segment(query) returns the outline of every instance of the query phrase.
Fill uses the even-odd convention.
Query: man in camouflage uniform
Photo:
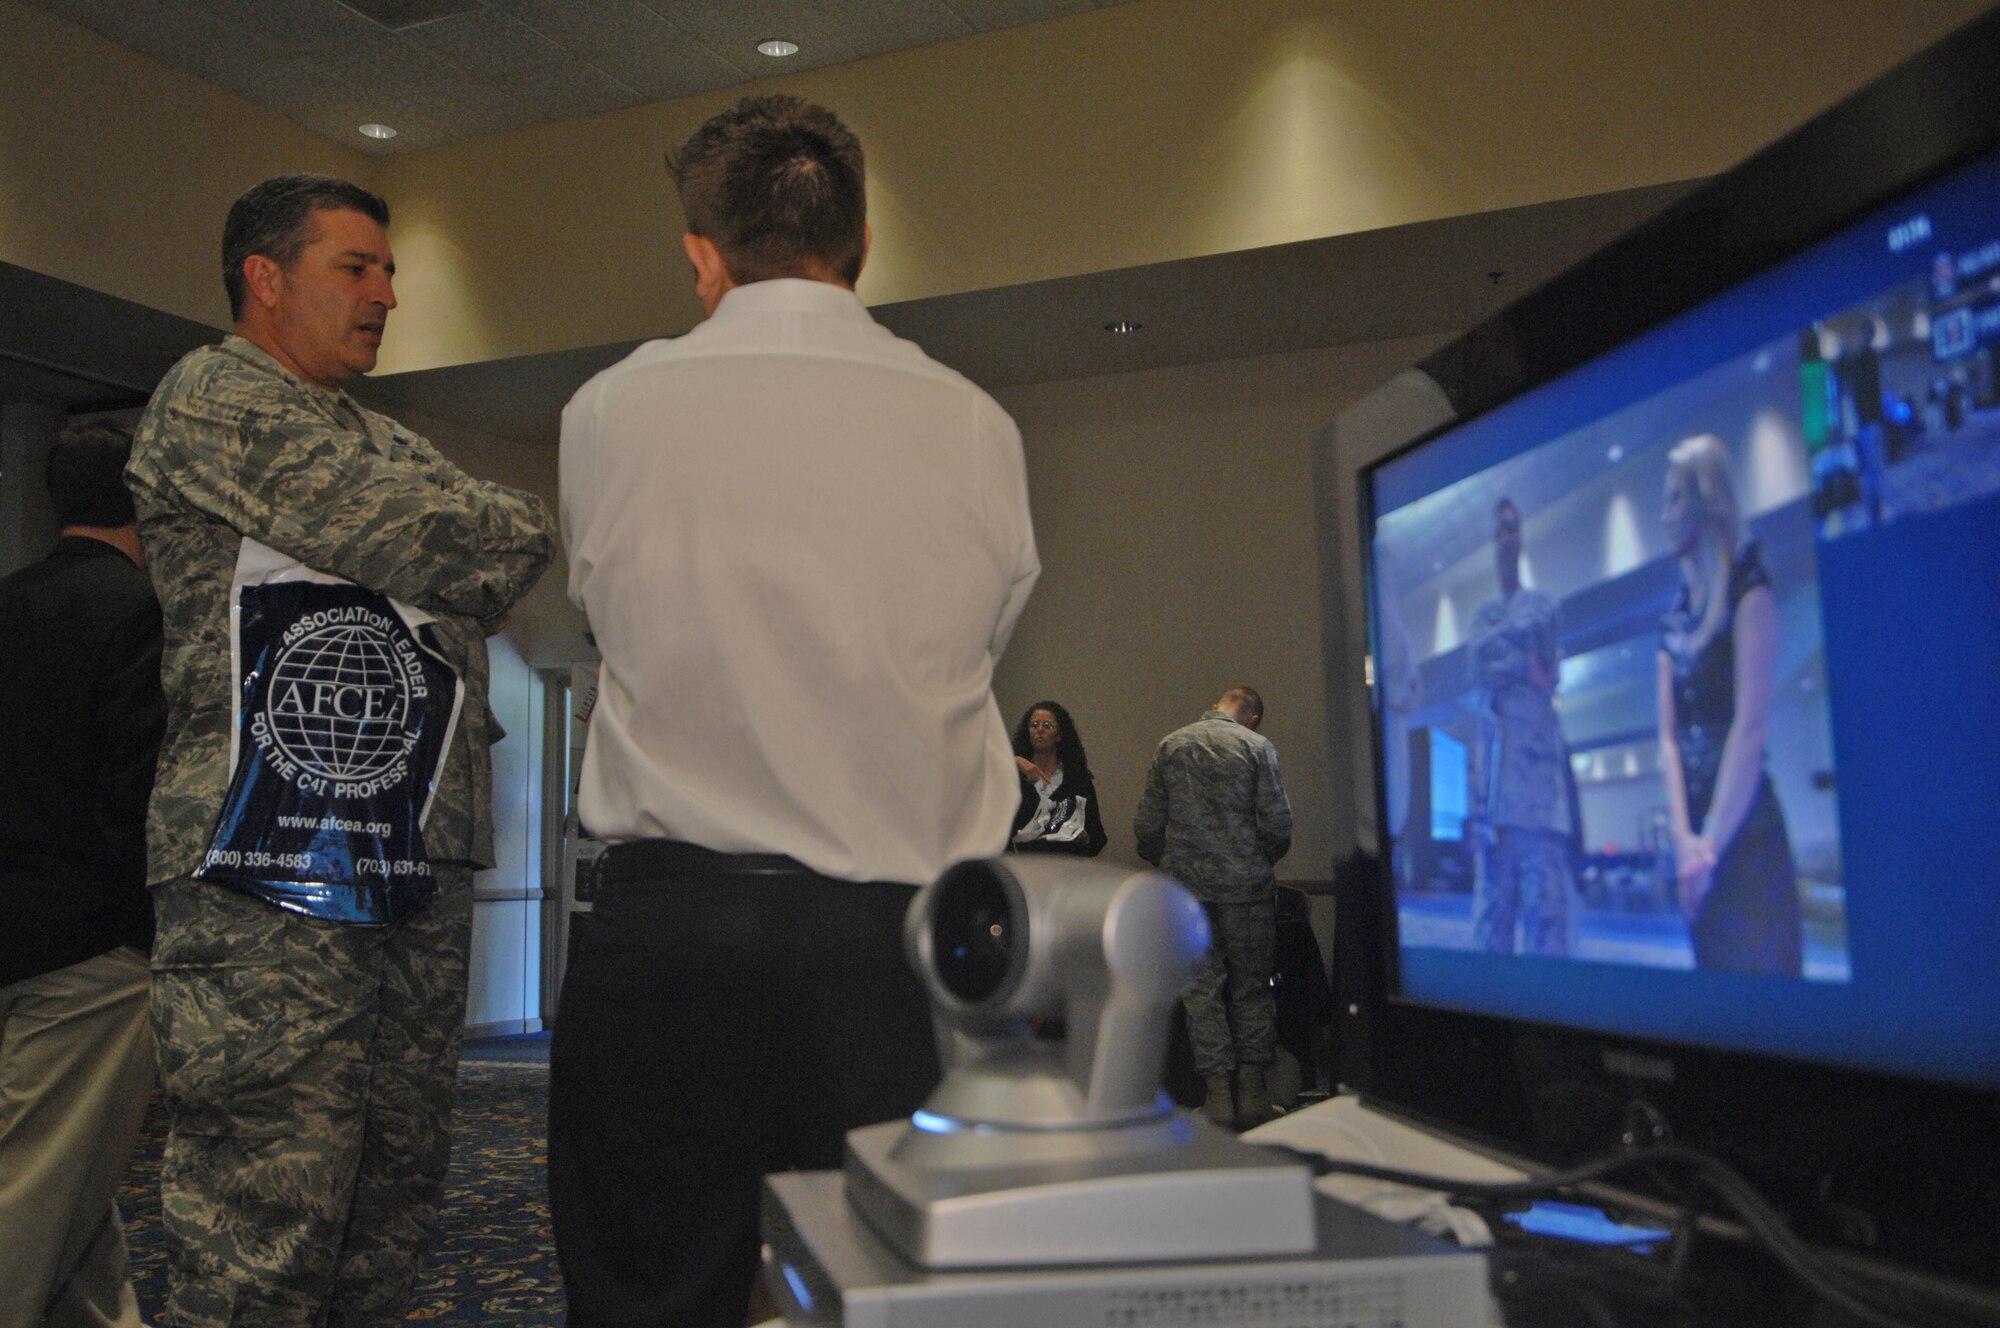
[[[1183,997],[1196,1066],[1207,1084],[1206,1114],[1219,1124],[1257,1125],[1271,1116],[1265,1075],[1275,1053],[1275,1001],[1270,985],[1276,967],[1275,864],[1289,850],[1293,823],[1274,745],[1257,732],[1264,714],[1263,700],[1254,689],[1233,686],[1198,720],[1169,735],[1158,745],[1133,824],[1141,857],[1182,882],[1204,903],[1214,939]]]
[[[1474,756],[1475,945],[1490,952],[1514,953],[1518,920],[1525,954],[1567,956],[1573,949],[1575,915],[1567,755],[1553,701],[1560,664],[1561,611],[1549,597],[1520,584],[1521,519],[1515,504],[1503,497],[1495,507],[1495,559],[1502,593],[1480,606],[1468,635],[1468,653],[1482,700],[1481,738]]]
[[[485,640],[552,559],[551,515],[537,497],[466,477],[421,437],[353,402],[340,385],[373,368],[393,296],[386,204],[356,186],[320,177],[290,176],[257,184],[232,206],[222,247],[236,333],[181,360],[161,382],[140,424],[128,478],[164,619],[168,728],[150,813],[148,878],[155,884],[154,1025],[171,1128],[163,1177],[164,1222],[171,1260],[168,1322],[179,1325],[399,1323],[435,1222],[449,1146],[449,1109],[465,1003],[473,870],[493,863],[489,745],[501,735],[488,707]],[[416,914],[382,927],[346,926],[297,915],[190,877],[203,860],[231,779],[231,581],[244,538],[435,616],[435,642],[464,682],[464,702],[423,833],[438,895]]]

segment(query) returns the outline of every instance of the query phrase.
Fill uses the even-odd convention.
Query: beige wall
[[[1795,0],[1401,0],[1137,0],[1127,5],[761,83],[824,100],[841,111],[868,142],[878,255],[862,287],[871,303],[903,300],[1245,248],[1705,175],[1730,164],[1985,7],[1981,0],[1840,0],[1834,7]],[[0,3],[0,259],[208,323],[224,319],[214,265],[220,216],[240,188],[274,170],[314,168],[378,187],[395,205],[402,308],[383,360],[387,373],[680,331],[693,320],[660,153],[742,90],[710,94],[395,157],[365,157],[13,0]]]
[[[1269,713],[1263,732],[1277,744],[1297,823],[1293,852],[1280,867],[1281,880],[1324,880],[1348,843],[1352,818],[1331,782],[1337,761],[1327,747],[1310,445],[1313,432],[1342,405],[1437,345],[1425,338],[1033,386],[998,394],[1024,431],[1035,523],[1045,570],[999,670],[995,691],[1009,726],[1036,699],[1053,698],[1070,708],[1089,752],[1111,841],[1107,854],[1135,863],[1130,821],[1155,744],[1167,732],[1194,719],[1231,683],[1248,683],[1264,693]]]
[[[1839,23],[1820,5],[1722,0],[1409,0],[1393,5],[1350,0],[1138,0],[1128,5],[761,83],[835,106],[868,144],[876,254],[860,288],[869,303],[892,302],[1299,240],[1713,174],[1738,160],[1985,7],[1980,0],[1841,0]],[[393,371],[678,332],[696,317],[675,241],[679,221],[660,157],[740,88],[383,160],[381,184],[416,227],[398,227],[408,281],[402,332],[384,366]]]
[[[470,474],[542,495],[553,513],[558,510],[557,454],[554,448],[516,444],[458,424],[414,411],[403,411],[397,417],[437,445],[452,462]],[[510,615],[505,634],[511,646],[532,669],[597,658],[594,651],[583,638],[584,618],[567,600],[567,560],[559,549],[553,565]]]
[[[214,326],[229,321],[219,266],[221,224],[231,201],[252,183],[277,172],[308,170],[367,180],[369,160],[229,94],[14,0],[0,0],[0,260]]]

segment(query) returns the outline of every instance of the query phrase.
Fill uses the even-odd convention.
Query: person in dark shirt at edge
[[[145,819],[164,722],[161,613],[143,566],[132,501],[121,480],[132,438],[121,426],[96,422],[65,429],[48,456],[47,482],[61,534],[46,557],[0,581],[0,1254],[0,1324],[139,1326],[114,1194],[138,1135],[153,1076],[148,999],[152,912],[145,886]]]
[[[1021,778],[1021,803],[1014,820],[1009,849],[1016,852],[1059,853],[1095,857],[1109,840],[1101,822],[1101,809],[1082,741],[1068,710],[1055,701],[1037,701],[1024,712],[1013,733],[1013,748]]]

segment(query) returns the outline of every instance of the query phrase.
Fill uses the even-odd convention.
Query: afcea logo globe
[[[306,770],[326,780],[353,784],[387,775],[418,737],[410,730],[411,686],[387,633],[365,623],[326,626],[297,637],[274,661],[265,710],[271,736],[284,755]]]

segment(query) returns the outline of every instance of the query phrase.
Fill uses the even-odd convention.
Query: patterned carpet
[[[454,1150],[439,1233],[418,1281],[410,1317],[425,1322],[560,1325],[565,1306],[550,1231],[545,1187],[546,1039],[523,1039],[468,1045],[460,1071]],[[148,1323],[160,1317],[165,1295],[165,1254],[161,1243],[158,1182],[166,1123],[155,1101],[121,1195],[136,1292]]]

